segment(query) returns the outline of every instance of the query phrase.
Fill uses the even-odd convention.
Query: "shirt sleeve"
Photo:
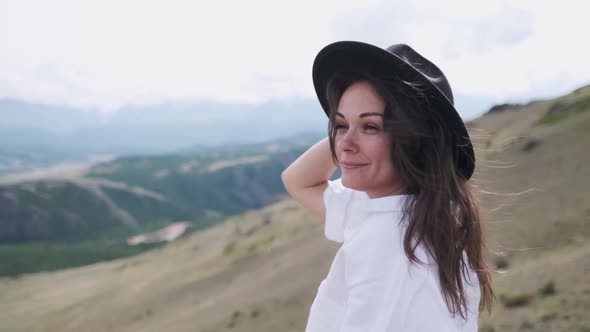
[[[341,243],[344,241],[344,230],[348,204],[352,196],[352,190],[343,186],[340,179],[332,181],[328,181],[328,185],[324,193],[324,202],[326,214],[325,225],[325,235],[327,239]]]
[[[372,219],[361,228],[347,245],[344,255],[345,263],[345,282],[348,293],[347,307],[341,332],[371,332],[402,331],[406,319],[405,296],[412,293],[414,288],[419,281],[415,280],[410,284],[406,283],[408,276],[408,260],[400,250],[402,248],[400,235],[394,220],[385,217]]]

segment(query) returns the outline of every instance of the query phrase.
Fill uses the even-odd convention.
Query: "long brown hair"
[[[495,296],[491,286],[490,271],[484,260],[484,242],[480,220],[479,204],[469,182],[456,171],[455,164],[452,132],[448,128],[437,110],[431,93],[423,86],[395,78],[378,77],[365,72],[337,73],[328,83],[327,96],[330,109],[329,137],[333,160],[338,163],[335,148],[335,115],[341,96],[348,87],[357,81],[368,81],[385,101],[384,126],[391,138],[390,156],[400,185],[415,198],[406,201],[404,217],[408,224],[404,239],[404,250],[408,258],[415,263],[422,263],[415,254],[416,249],[422,242],[438,266],[441,289],[450,312],[454,315],[459,314],[465,319],[468,315],[464,281],[470,267],[475,272],[479,280],[481,293],[480,309],[487,308],[490,312]],[[467,261],[463,255],[465,251]]]

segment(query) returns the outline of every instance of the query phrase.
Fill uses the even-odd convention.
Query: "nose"
[[[347,152],[352,153],[357,151],[358,149],[357,142],[357,138],[356,131],[354,130],[349,129],[344,133],[339,135],[339,139],[340,149],[343,152]]]

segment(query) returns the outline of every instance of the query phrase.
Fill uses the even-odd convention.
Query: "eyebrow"
[[[383,113],[373,112],[365,112],[367,113],[362,113],[358,116],[361,118],[363,118],[371,116],[378,116],[383,117]],[[342,113],[338,112],[336,112],[336,116],[343,117],[341,118],[345,118],[345,117]]]

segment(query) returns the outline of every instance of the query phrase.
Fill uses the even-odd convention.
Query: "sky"
[[[383,47],[398,43],[407,43],[443,70],[450,82],[458,103],[469,99],[502,102],[523,102],[560,95],[590,82],[590,47],[582,39],[590,32],[586,1],[549,1],[532,0],[510,1],[447,1],[309,0],[289,1],[267,0],[232,1],[146,0],[88,0],[18,1],[0,0],[0,96],[44,103],[113,112],[125,105],[143,105],[172,100],[193,100],[204,99],[225,102],[262,103],[270,100],[306,97],[315,98],[311,76],[312,62],[320,49],[331,42],[342,40],[357,40]]]

